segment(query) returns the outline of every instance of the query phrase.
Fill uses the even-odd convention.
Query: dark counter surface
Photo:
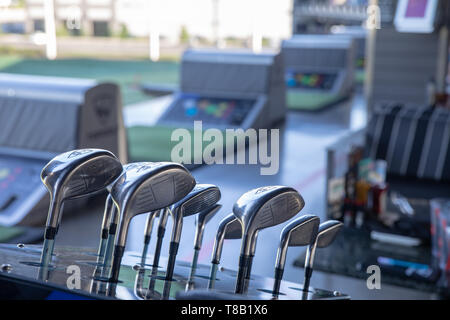
[[[426,292],[431,292],[436,293],[446,298],[450,297],[449,279],[450,275],[445,276],[431,267],[431,248],[427,246],[408,247],[375,241],[370,238],[370,233],[365,230],[360,230],[352,228],[344,228],[331,246],[317,250],[314,262],[314,269],[320,271],[363,279],[366,279],[371,275],[366,272],[368,266],[373,265],[379,265],[381,272],[381,284],[384,283],[404,287]],[[379,263],[384,260],[385,261],[406,262],[411,265],[416,264],[419,268],[396,266]],[[305,253],[302,253],[294,262],[294,266],[299,267],[304,267]],[[428,265],[427,269],[424,265]]]

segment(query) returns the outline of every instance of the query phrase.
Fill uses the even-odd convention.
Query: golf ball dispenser
[[[339,101],[345,98],[350,94],[353,87],[355,63],[355,41],[351,36],[321,35],[295,35],[290,39],[283,41],[281,51],[283,56],[285,67],[285,77],[287,106],[291,109],[302,109],[319,108]],[[304,101],[312,100],[308,103]]]
[[[159,120],[159,124],[171,126],[191,127],[194,120],[201,120],[205,126],[222,129],[229,128],[272,128],[274,124],[283,120],[286,114],[283,75],[283,66],[281,54],[264,53],[256,54],[245,51],[188,50],[182,56],[180,90],[176,93],[173,101]]]
[[[57,154],[73,149],[87,147],[97,147],[109,149],[120,157],[125,162],[127,158],[125,135],[121,111],[120,91],[116,85],[107,83],[99,84],[91,80],[3,74],[0,75],[0,151],[0,224],[7,226],[18,224],[41,224],[45,219],[48,206],[47,191],[40,181],[40,173],[43,166]]]

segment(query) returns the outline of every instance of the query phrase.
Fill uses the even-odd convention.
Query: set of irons
[[[41,258],[40,278],[45,279],[52,257],[55,239],[61,220],[64,201],[93,195],[108,190],[102,224],[100,241],[97,257],[97,265],[95,277],[107,279],[108,287],[106,291],[108,295],[114,295],[119,278],[121,263],[125,248],[129,226],[133,217],[146,213],[147,217],[144,239],[143,260],[147,254],[154,222],[158,217],[157,239],[149,288],[153,288],[157,272],[167,220],[172,216],[173,224],[164,287],[162,296],[168,298],[182,232],[184,216],[196,215],[196,228],[193,258],[190,279],[194,277],[205,225],[220,209],[221,192],[217,186],[210,184],[198,184],[188,170],[180,164],[169,162],[139,162],[122,165],[115,155],[108,151],[99,149],[80,149],[61,154],[52,159],[43,169],[41,173],[42,181],[50,193],[50,203]],[[225,239],[242,239],[235,293],[244,294],[249,284],[253,258],[255,254],[257,238],[260,230],[286,222],[298,214],[304,208],[304,199],[295,189],[284,186],[267,186],[248,191],[241,196],[233,206],[233,212],[225,217],[219,224],[212,255],[212,263],[208,287],[213,289]],[[316,248],[327,247],[334,239],[343,225],[337,221],[327,221],[321,224],[319,217],[312,215],[302,215],[286,225],[281,233],[275,268],[273,292],[274,297],[278,296],[285,264],[288,246],[308,246],[305,264],[305,277],[303,291],[308,291]]]

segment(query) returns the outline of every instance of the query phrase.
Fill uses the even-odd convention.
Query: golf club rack
[[[348,295],[335,291],[329,291],[310,287],[315,251],[331,244],[339,233],[343,223],[332,220],[321,222],[317,216],[300,213],[305,204],[304,199],[295,189],[285,186],[268,186],[256,188],[245,193],[234,204],[232,213],[225,215],[218,226],[206,226],[218,228],[210,265],[197,263],[206,224],[215,214],[219,214],[221,193],[218,187],[212,184],[200,184],[182,164],[168,162],[140,162],[124,164],[111,152],[103,149],[76,149],[56,156],[45,165],[40,174],[41,181],[50,194],[50,201],[43,245],[13,244],[0,244],[0,299],[112,299],[135,300],[204,299],[277,300],[350,299]],[[55,245],[63,211],[64,201],[93,195],[108,190],[100,233],[98,248],[63,247]],[[287,222],[281,233],[273,279],[250,274],[258,231]],[[303,246],[307,247],[304,284],[282,281],[288,247]],[[195,216],[196,224],[194,254],[191,263],[176,260],[177,253],[181,238],[183,218],[190,215]],[[147,214],[147,223],[144,236],[144,247],[141,254],[125,250],[129,224],[134,217],[141,214]],[[242,239],[240,258],[236,260],[237,272],[220,266],[220,259],[225,239]],[[161,254],[161,246],[167,219],[173,219],[168,256]],[[154,251],[149,248],[152,226],[157,221],[158,227],[156,247]]]

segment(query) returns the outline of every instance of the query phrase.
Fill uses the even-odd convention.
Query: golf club
[[[194,242],[194,253],[191,265],[191,273],[188,279],[192,280],[195,274],[196,269],[198,261],[199,253],[201,249],[203,239],[203,235],[205,226],[216,213],[221,209],[222,205],[217,204],[212,207],[205,209],[195,216],[195,220],[196,230]]]
[[[75,199],[94,194],[103,190],[117,178],[121,173],[123,169],[121,164],[114,154],[108,151],[99,149],[79,149],[60,154],[52,159],[43,169],[41,173],[41,180],[48,190],[50,194],[50,202],[44,237],[44,242],[41,259],[41,264],[49,265],[53,251],[55,237],[58,231],[62,215],[64,201],[68,199]]]
[[[308,247],[305,260],[305,276],[303,290],[306,293],[309,289],[309,285],[312,274],[313,268],[314,259],[316,248],[323,248],[329,246],[335,239],[342,227],[343,223],[339,221],[334,220],[330,220],[320,224],[317,235],[313,243]]]
[[[304,246],[311,245],[316,238],[320,221],[319,217],[312,215],[304,215],[287,224],[283,229],[280,236],[280,241],[276,259],[274,280],[273,293],[274,296],[278,296],[281,282],[283,276],[287,252],[289,246]]]
[[[220,200],[221,194],[219,189],[217,186],[209,184],[197,184],[189,194],[181,200],[171,206],[172,216],[174,221],[172,230],[171,241],[169,249],[169,256],[166,273],[166,279],[163,296],[167,297],[170,289],[170,282],[172,279],[176,257],[181,236],[183,222],[183,218],[200,212],[208,208],[210,208]]]
[[[149,288],[149,294],[153,291],[159,266],[159,261],[161,253],[161,250],[168,218],[171,213],[170,208],[166,208],[160,214],[157,233],[157,238],[154,255],[153,256],[152,270],[150,279]]]
[[[164,208],[180,200],[190,192],[195,185],[195,180],[185,167],[179,164],[167,162],[158,162],[154,163],[148,162],[130,168],[123,173],[112,186],[111,191],[112,198],[118,210],[120,217],[118,228],[117,239],[114,250],[110,281],[115,284],[118,280],[121,262],[125,247],[129,225],[132,218],[137,215],[150,212]]]
[[[245,287],[245,279],[248,272],[249,264],[251,259],[252,245],[256,240],[257,231],[266,228],[280,224],[288,220],[304,208],[304,201],[300,194],[293,188],[282,186],[267,186],[248,191],[240,197],[233,207],[233,213],[241,222],[243,226],[243,233],[239,263],[239,269],[236,282],[235,293],[242,293]]]
[[[107,226],[102,225],[102,228],[107,228],[108,232],[105,251],[103,261],[103,266],[101,276],[106,278],[109,274],[111,266],[117,228],[119,221],[119,214],[115,205],[112,199],[111,195],[108,195],[107,201],[111,200],[112,204],[109,211],[105,210],[103,218],[103,222]],[[123,165],[123,172],[135,168],[145,163],[140,162],[136,162]],[[105,208],[109,205],[105,204]]]
[[[147,257],[148,248],[150,243],[154,220],[160,216],[160,214],[162,214],[165,209],[161,209],[149,213],[147,217],[145,230],[144,233],[144,244],[143,248],[142,257],[141,256],[142,263],[145,263],[146,255]]]

